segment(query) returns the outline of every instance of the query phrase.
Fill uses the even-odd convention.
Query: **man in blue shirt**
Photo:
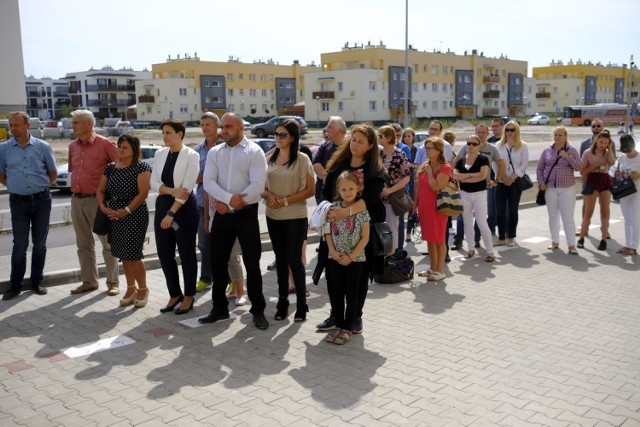
[[[32,228],[32,260],[30,281],[33,291],[40,295],[46,294],[47,290],[43,284],[43,273],[46,255],[46,244],[48,233],[51,207],[50,184],[57,178],[57,170],[54,155],[50,145],[44,141],[31,136],[29,132],[30,116],[24,112],[16,112],[9,115],[9,126],[13,138],[0,145],[0,182],[6,186],[9,193],[11,217],[14,241],[11,260],[10,289],[3,295],[3,300],[13,299],[20,294],[26,269],[26,254],[29,243],[29,232]]]

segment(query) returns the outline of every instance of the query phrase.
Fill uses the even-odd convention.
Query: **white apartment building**
[[[69,86],[68,81],[61,79],[55,79],[47,78],[37,79],[30,75],[26,80],[26,93],[27,99],[26,112],[33,118],[38,118],[42,121],[51,120],[59,120],[62,116],[61,108],[65,105],[70,105]]]

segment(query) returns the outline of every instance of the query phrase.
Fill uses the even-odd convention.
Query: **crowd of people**
[[[73,111],[72,125],[76,138],[69,145],[69,170],[72,174],[71,209],[82,283],[70,291],[74,295],[99,289],[93,229],[97,213],[108,218],[108,233],[99,236],[106,267],[107,294],[120,295],[118,261],[122,261],[127,287],[119,305],[145,308],[149,297],[142,251],[150,218],[146,200],[150,191],[157,192],[153,230],[169,299],[160,312],[181,315],[193,310],[195,294],[211,287],[212,309],[199,323],[210,323],[229,318],[229,301],[238,306],[245,305],[244,280],[255,327],[269,328],[260,265],[261,247],[257,207],[263,202],[277,273],[278,297],[274,321],[284,321],[289,315],[289,293],[296,293],[294,322],[305,322],[308,314],[305,253],[308,228],[307,200],[330,202],[312,280],[316,285],[324,271],[331,309],[329,317],[317,325],[317,330],[328,331],[325,341],[341,345],[363,330],[363,312],[370,279],[384,267],[383,258],[401,250],[411,239],[412,230],[419,226],[428,251],[430,268],[417,274],[434,283],[446,279],[445,264],[450,261],[448,241],[452,218],[438,210],[438,199],[444,188],[458,187],[464,211],[458,217],[452,250],[461,250],[463,238],[468,243],[463,259],[471,260],[482,246],[486,263],[496,261],[494,246],[516,246],[519,204],[528,179],[529,151],[516,121],[492,120],[491,128],[481,123],[458,150],[454,131],[443,132],[442,122],[433,120],[423,147],[417,146],[415,130],[392,124],[375,128],[367,124],[355,124],[348,130],[342,117],[332,116],[323,132],[324,139],[313,156],[301,146],[298,122],[284,119],[275,129],[275,148],[265,154],[262,148],[245,137],[242,117],[234,113],[204,113],[199,121],[205,140],[194,149],[184,145],[185,123],[168,118],[160,126],[165,147],[157,152],[153,168],[141,161],[139,138],[123,134],[116,143],[94,133],[95,117],[87,110]],[[640,184],[640,158],[631,135],[621,136],[619,158],[610,134],[599,119],[592,122],[592,138],[573,148],[563,125],[553,129],[553,143],[542,151],[535,173],[539,190],[547,210],[552,250],[559,249],[562,224],[569,254],[576,254],[584,245],[597,201],[600,209],[600,239],[597,250],[607,249],[612,184],[620,179]],[[11,288],[2,298],[8,300],[19,296],[26,271],[26,254],[31,230],[33,249],[30,281],[35,294],[47,294],[43,276],[51,202],[49,186],[56,178],[55,158],[49,144],[28,134],[29,116],[21,111],[8,117],[13,138],[0,145],[0,181],[9,191],[14,243],[11,260]],[[634,193],[620,199],[625,225],[625,244],[617,253],[636,256],[640,237],[640,195]],[[576,198],[575,172],[582,174],[584,202],[582,222],[577,233],[574,216]],[[389,200],[393,194],[406,189],[414,204],[407,214],[397,214]],[[377,224],[386,223],[391,232],[391,245],[381,252]],[[198,275],[196,246],[203,260]],[[175,257],[176,247],[180,257],[181,278]]]

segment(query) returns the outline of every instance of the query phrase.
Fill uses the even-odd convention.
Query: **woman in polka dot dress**
[[[149,221],[149,214],[146,201],[150,188],[151,166],[141,161],[140,141],[137,137],[129,135],[122,135],[117,141],[119,161],[108,165],[101,180],[96,197],[100,208],[111,220],[109,232],[109,239],[112,255],[116,258],[122,260],[127,282],[127,290],[123,298],[120,302],[120,306],[127,306],[132,304],[136,307],[144,307],[148,299],[148,291],[146,283],[146,273],[142,258],[142,250]],[[107,196],[105,202],[105,192]]]

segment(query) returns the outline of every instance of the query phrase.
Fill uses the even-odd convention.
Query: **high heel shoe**
[[[302,322],[306,321],[306,313],[310,311],[309,310],[308,305],[305,303],[300,303],[302,304],[297,304],[297,308],[294,317],[294,322]]]
[[[141,300],[137,299],[134,301],[134,305],[136,308],[140,308],[145,307],[148,301],[149,291],[150,290],[146,287],[144,288],[139,288],[138,291],[146,291],[146,293],[145,298]]]
[[[137,294],[137,290],[136,290],[128,297],[122,298],[119,303],[121,307],[122,306],[128,306],[134,303],[135,298],[136,300]],[[132,289],[130,288],[136,289],[136,286],[127,286],[127,289]]]
[[[195,299],[192,297],[191,303],[189,307],[185,309],[179,308],[175,311],[175,314],[178,315],[186,314],[187,313],[193,309]]]
[[[181,303],[185,297],[182,295],[178,297],[178,298],[175,302],[175,303],[162,308],[160,310],[161,313],[167,313],[173,311],[177,305]]]
[[[278,321],[283,320],[288,316],[289,303],[288,299],[284,298],[279,298],[277,305],[277,311],[275,315],[274,319]]]

